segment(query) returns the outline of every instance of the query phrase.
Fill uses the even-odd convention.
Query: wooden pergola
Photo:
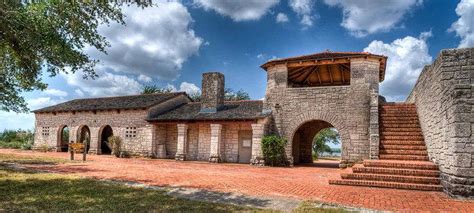
[[[307,87],[330,86],[335,86],[350,85],[351,69],[350,60],[356,58],[371,58],[380,61],[380,82],[383,82],[387,57],[364,52],[360,53],[356,52],[323,52],[315,54],[289,58],[272,60],[262,65],[261,67],[266,70],[272,66],[280,64],[285,64],[288,70],[288,87]]]

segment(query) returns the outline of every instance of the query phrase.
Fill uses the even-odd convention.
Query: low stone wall
[[[424,68],[415,86],[407,100],[408,102],[416,104],[421,126],[427,147],[430,159],[439,165],[441,172],[442,184],[446,192],[453,196],[474,197],[474,171],[473,164],[474,142],[472,133],[474,126],[474,118],[472,110],[474,101],[473,97],[474,63],[474,48],[467,49],[455,49],[443,50],[433,64]]]

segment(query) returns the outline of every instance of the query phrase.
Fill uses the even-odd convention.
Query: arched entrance
[[[100,139],[99,143],[100,151],[101,154],[111,154],[111,150],[109,146],[108,145],[108,138],[111,136],[113,136],[113,131],[111,127],[112,126],[106,125],[101,129],[99,137]]]
[[[70,134],[68,126],[64,125],[58,129],[58,143],[57,141],[58,147],[58,152],[67,152],[68,150],[69,136]]]
[[[88,126],[84,125],[85,126],[80,127],[78,131],[78,138],[77,142],[82,143],[87,143],[87,152],[89,151],[90,147],[90,141],[91,139],[90,134],[90,130]]]
[[[335,128],[332,124],[325,121],[319,120],[311,120],[300,125],[296,131],[293,136],[292,143],[292,152],[293,160],[295,164],[306,163],[313,163],[313,143],[316,135],[321,131],[328,128]]]

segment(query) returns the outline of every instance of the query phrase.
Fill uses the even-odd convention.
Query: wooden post
[[[86,141],[84,144],[83,155],[83,161],[86,161],[87,145],[88,145]]]
[[[70,149],[70,160],[74,160],[74,150]]]

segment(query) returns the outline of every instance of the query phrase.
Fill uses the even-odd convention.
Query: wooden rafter
[[[334,83],[332,75],[332,72],[329,66],[327,66],[327,68],[329,75],[331,83],[331,84]]]
[[[296,69],[290,72],[292,73],[287,77],[294,79],[294,78],[298,78],[302,76],[301,75],[305,73],[303,70],[307,68],[306,67],[302,67],[297,69]]]

